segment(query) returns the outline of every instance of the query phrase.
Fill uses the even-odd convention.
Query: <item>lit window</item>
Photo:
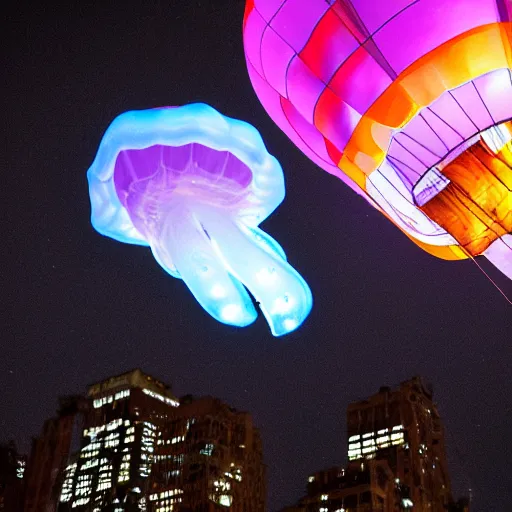
[[[106,427],[107,431],[115,430],[116,429],[120,426],[122,425],[123,421],[122,419],[117,419],[108,423]]]
[[[22,479],[24,475],[26,463],[24,462],[26,461],[22,459],[18,459],[17,461],[16,474],[17,478]]]
[[[60,499],[61,502],[68,502],[71,498],[72,494],[73,482],[73,478],[76,471],[77,466],[76,462],[66,467],[65,472],[65,478],[63,484],[62,491]]]
[[[112,403],[113,401],[113,396],[111,395],[97,399],[94,400],[93,403],[94,408],[99,408],[108,403]]]
[[[130,460],[131,456],[129,453],[125,453],[123,456],[119,471],[118,482],[121,483],[128,481],[130,478]]]
[[[212,455],[214,449],[214,445],[212,444],[206,444],[205,448],[204,448],[200,450],[200,454],[210,456]]]
[[[87,504],[90,500],[90,498],[79,498],[79,499],[73,502],[72,507],[75,508],[75,507]]]
[[[220,495],[219,498],[218,503],[223,506],[231,506],[232,502],[232,496],[228,495]]]
[[[179,402],[154,392],[148,389],[143,388],[142,392],[154,398],[174,407],[178,407],[179,406]]]
[[[401,445],[405,441],[403,429],[403,425],[397,425],[389,429],[387,428],[378,430],[377,432],[368,432],[361,435],[354,435],[349,438],[348,454],[349,460],[354,460],[362,457],[369,458],[374,458],[376,450],[386,448],[392,445]],[[362,442],[358,441],[362,438]]]
[[[128,389],[124,390],[123,390],[115,394],[114,399],[115,400],[120,400],[126,398],[130,396],[130,390]]]

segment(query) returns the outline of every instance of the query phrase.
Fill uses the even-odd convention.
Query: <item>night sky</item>
[[[0,359],[0,439],[14,438],[25,452],[45,419],[54,413],[59,395],[84,391],[88,383],[137,367],[169,383],[177,394],[215,395],[238,408],[251,412],[263,435],[270,512],[295,501],[303,494],[309,472],[346,462],[345,412],[348,403],[376,392],[381,384],[395,385],[419,373],[432,383],[445,426],[454,491],[467,494],[472,488],[474,511],[506,511],[512,501],[512,308],[473,262],[444,262],[424,253],[380,214],[338,180],[313,165],[270,120],[253,91],[246,72],[241,35],[243,0],[173,0],[164,2],[103,2],[93,7],[70,5],[57,11],[47,6],[34,8],[15,3],[5,10],[1,49],[1,202],[3,215]],[[199,102],[209,103],[225,115],[246,120],[260,130],[270,152],[281,161],[287,182],[287,199],[261,227],[281,243],[290,261],[310,284],[315,300],[313,312],[300,330],[284,338],[273,338],[262,316],[251,326],[240,330],[217,323],[204,312],[182,282],[165,274],[148,249],[119,243],[96,233],[91,226],[86,174],[105,130],[115,116],[127,110]],[[481,265],[510,297],[512,283],[481,258]]]

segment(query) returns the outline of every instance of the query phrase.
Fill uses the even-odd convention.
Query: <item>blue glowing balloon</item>
[[[92,209],[91,222],[98,232],[121,242],[149,246],[156,260],[171,276],[182,279],[205,310],[220,322],[237,326],[247,326],[256,319],[257,313],[244,285],[259,303],[274,335],[279,336],[295,330],[306,318],[312,308],[312,297],[309,287],[299,274],[287,263],[285,253],[275,240],[258,228],[259,224],[270,215],[284,199],[285,191],[283,172],[277,160],[268,154],[258,131],[249,124],[223,116],[205,103],[128,112],[117,117],[108,128],[101,142],[95,159],[88,172],[89,190]]]

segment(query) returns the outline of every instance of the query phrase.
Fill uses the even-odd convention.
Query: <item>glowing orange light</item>
[[[492,242],[508,233],[512,233],[512,142],[508,142],[496,155],[481,139],[461,154],[442,169],[442,173],[450,180],[450,184],[421,208],[427,215],[452,235],[471,256],[477,256],[487,249]],[[506,126],[511,132],[512,123],[508,122]]]

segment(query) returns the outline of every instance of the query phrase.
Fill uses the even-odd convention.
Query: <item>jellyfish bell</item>
[[[256,319],[257,313],[246,288],[252,293],[266,318],[274,335],[279,336],[295,330],[308,315],[312,305],[311,292],[302,277],[287,263],[285,254],[279,244],[258,227],[281,203],[285,195],[283,172],[277,160],[268,153],[257,130],[247,123],[226,117],[204,104],[191,104],[186,106],[126,112],[115,119],[105,133],[95,159],[88,172],[89,189],[92,209],[91,221],[97,232],[122,242],[149,246],[157,262],[172,276],[183,280],[198,301],[208,313],[221,322],[237,326],[247,326]]]
[[[512,5],[509,0],[423,0],[415,2],[400,0],[375,1],[371,0],[247,0],[243,25],[245,53],[250,79],[261,102],[274,121],[308,157],[326,171],[338,177],[380,211],[418,245],[429,253],[445,259],[466,259],[483,255],[507,276],[512,279],[512,28]]]

